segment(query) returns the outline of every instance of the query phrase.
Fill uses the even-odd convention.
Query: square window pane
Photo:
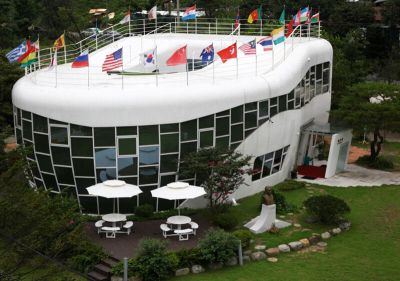
[[[31,113],[27,111],[23,110],[22,111],[22,118],[26,119],[31,120]]]
[[[116,179],[116,168],[102,168],[98,169],[97,167],[96,172],[97,183],[100,183],[108,180],[112,180]]]
[[[62,167],[58,167],[56,166],[54,167],[58,182],[58,183],[65,184],[75,185],[72,169],[73,168]]]
[[[71,142],[72,156],[74,156],[93,157],[93,142],[92,138],[71,138]]]
[[[192,140],[196,140],[197,138],[197,119],[195,119],[193,120],[181,123],[181,140],[183,141]]]
[[[83,213],[88,214],[98,214],[97,207],[97,198],[95,197],[84,196],[80,196],[79,199],[81,209]]]
[[[143,126],[139,127],[139,144],[142,145],[146,145],[159,144],[159,137],[158,126],[156,125],[152,125],[154,126]]]
[[[54,144],[63,144],[68,145],[68,132],[67,128],[63,127],[50,127],[51,135],[51,143]]]
[[[294,109],[294,101],[289,101],[288,104],[288,110],[290,110]]]
[[[138,185],[138,177],[119,177],[119,180],[122,180],[129,184]]]
[[[283,149],[278,149],[280,150],[275,151],[274,162],[274,164],[279,164],[281,162],[282,150]]]
[[[238,124],[236,125],[231,126],[231,142],[243,141],[243,124]]]
[[[74,170],[75,176],[85,176],[94,177],[94,163],[93,159],[74,158],[73,161]]]
[[[158,182],[158,167],[143,167],[139,169],[139,183],[140,185],[147,184],[157,184]]]
[[[181,154],[180,156],[182,160],[186,155],[187,155],[193,152],[197,151],[197,142],[191,142],[187,143],[181,143]]]
[[[243,122],[243,106],[237,106],[239,107],[232,108],[231,111],[231,123],[236,123]]]
[[[264,100],[266,101],[261,101],[259,104],[259,117],[268,117],[269,108],[267,107],[269,107],[268,100]]]
[[[254,162],[253,169],[254,174],[252,176],[252,181],[260,179],[261,174],[262,170],[263,162],[263,156],[260,156],[256,158]]]
[[[116,149],[114,148],[96,148],[95,151],[95,155],[96,167],[115,167],[116,165]]]
[[[95,178],[81,178],[77,177],[75,178],[77,189],[79,194],[88,194],[87,188],[91,186],[96,184],[96,182]]]
[[[288,100],[293,100],[294,98],[294,90],[292,90],[288,95]]]
[[[57,147],[53,146],[51,147],[53,162],[53,164],[64,165],[71,165],[70,154],[69,148],[67,147]]]
[[[24,120],[23,120],[22,124],[23,132],[23,138],[30,140],[32,140],[32,123],[28,121]]]
[[[178,133],[174,134],[160,135],[161,141],[161,153],[178,152],[179,150],[179,134]]]
[[[214,115],[210,115],[205,117],[199,118],[199,126],[200,130],[202,128],[213,128],[214,126]]]
[[[317,80],[322,79],[322,64],[318,64],[316,67],[316,78]]]
[[[142,165],[151,165],[158,164],[159,162],[159,146],[150,146],[148,147],[140,147],[139,150],[139,164]]]
[[[274,165],[272,168],[272,170],[271,174],[273,174],[279,172],[280,168],[280,167],[279,163],[278,165]]]
[[[94,142],[96,147],[107,146],[115,146],[115,128],[113,127],[107,127],[103,128],[94,128]]]
[[[246,129],[253,128],[257,127],[257,113],[255,110],[254,112],[250,112],[245,114],[245,127]]]
[[[216,147],[221,149],[225,149],[229,148],[229,136],[225,137],[216,138]]]
[[[36,154],[37,159],[40,170],[43,172],[53,173],[52,163],[51,160],[50,156],[46,155],[38,154]]]
[[[47,190],[52,190],[58,192],[60,192],[59,191],[56,179],[54,175],[46,174],[42,174],[42,177],[45,184]]]
[[[279,112],[283,112],[287,110],[287,106],[286,95],[283,95],[279,97]]]
[[[217,118],[216,121],[216,136],[228,135],[229,133],[229,117],[224,117],[222,118]]]
[[[138,165],[137,164],[137,157],[131,157],[127,158],[118,158],[118,176],[124,176],[137,175],[138,171],[137,170]]]
[[[216,116],[225,116],[229,115],[229,110],[224,110],[226,111],[222,111],[216,114]]]
[[[48,153],[49,155],[49,144],[48,135],[39,134],[35,133],[34,135],[35,149],[36,152]]]
[[[136,155],[136,138],[120,138],[118,139],[119,151],[119,155]]]
[[[48,132],[48,125],[47,118],[34,114],[33,115],[33,125],[34,131],[46,133]]]
[[[200,132],[200,147],[204,148],[207,147],[213,147],[214,145],[214,132],[212,131],[202,131],[204,132]]]
[[[270,160],[272,160],[274,155],[274,152],[271,152],[266,154],[264,159],[265,161]]]
[[[257,110],[257,102],[253,102],[245,104],[245,111]]]
[[[121,136],[122,135],[137,135],[137,127],[135,126],[132,126],[128,127],[117,127],[117,135]]]
[[[164,124],[160,125],[160,129],[161,133],[174,132],[179,132],[179,125],[178,123],[174,123],[172,124]]]
[[[170,155],[162,155],[161,158],[161,168],[160,166],[161,173],[170,172],[176,172],[178,169],[178,154],[174,154]]]
[[[176,176],[175,174],[173,175],[164,175],[160,176],[160,186],[165,186],[170,183],[172,183],[176,181]]]
[[[270,175],[271,173],[272,162],[271,160],[269,161],[265,161],[263,167],[262,177],[265,177]]]
[[[92,136],[92,128],[90,127],[82,126],[78,125],[70,124],[70,132],[71,136]]]

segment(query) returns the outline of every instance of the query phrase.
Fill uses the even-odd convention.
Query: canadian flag
[[[237,44],[235,41],[235,43],[222,50],[216,53],[220,56],[220,57],[223,63],[224,63],[228,60],[233,58],[237,58]]]
[[[171,57],[167,60],[166,64],[169,66],[173,66],[181,64],[186,64],[187,62],[186,51],[187,45],[185,45],[174,52]]]

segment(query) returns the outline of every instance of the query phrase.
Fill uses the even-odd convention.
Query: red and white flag
[[[116,68],[122,67],[123,63],[122,58],[122,48],[119,49],[111,54],[107,55],[104,62],[102,66],[102,71],[104,72],[112,70]]]
[[[187,45],[185,45],[174,52],[171,57],[167,60],[166,64],[169,66],[173,66],[187,63],[186,51]]]
[[[233,58],[237,58],[237,44],[235,41],[235,43],[222,50],[216,53],[220,56],[220,57],[223,63],[224,63],[228,60]]]
[[[157,6],[154,6],[148,13],[148,18],[149,20],[153,20],[157,19]]]

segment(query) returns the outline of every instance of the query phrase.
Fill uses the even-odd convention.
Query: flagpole
[[[55,53],[55,59],[53,63],[56,63],[55,70],[56,85],[55,86],[57,89],[58,81],[58,74],[57,76],[58,62],[56,61],[57,59],[57,51],[58,51],[56,48]]]
[[[37,38],[38,44],[38,50],[37,48],[38,52],[37,50],[38,58],[38,68],[41,69],[40,54],[40,42],[39,33],[37,34],[38,40]]]
[[[237,68],[236,76],[237,81],[238,79],[238,56],[237,52],[238,54],[237,49],[237,41],[236,41],[235,45],[236,51],[235,49],[236,55],[236,70]]]
[[[65,38],[65,29],[64,32],[64,43],[63,41],[64,45],[64,60],[65,62],[63,63],[67,63],[66,47]]]
[[[90,87],[89,86],[90,85],[89,82],[90,84],[89,77],[89,66],[90,68],[89,59],[89,52],[88,54],[88,65],[87,69],[88,67],[87,74],[88,75],[87,78],[88,85],[87,84],[89,90]]]
[[[213,68],[213,85],[215,82],[215,59],[213,56],[213,62],[212,60]]]
[[[258,66],[257,52],[257,48],[256,37],[254,40],[255,44],[256,42],[255,47],[255,52],[256,50],[255,59],[255,67],[256,77],[258,74],[258,68],[257,70]]]
[[[275,44],[273,42],[272,49],[272,69],[274,69],[274,50],[275,46],[274,48]]]
[[[132,36],[131,35],[131,25],[130,20],[131,22],[131,17],[130,4],[128,10],[129,11],[129,15],[128,28],[128,37]]]
[[[155,56],[156,70],[155,68],[156,72],[156,87],[158,87],[158,53],[157,44],[155,48],[155,52],[156,58]]]
[[[187,49],[185,50],[186,62],[186,71],[187,85],[188,87],[188,70],[187,55]]]

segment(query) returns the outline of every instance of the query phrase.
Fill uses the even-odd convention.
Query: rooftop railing
[[[57,64],[59,65],[73,62],[76,57],[86,49],[91,53],[124,37],[139,36],[144,39],[149,38],[153,38],[160,34],[171,34],[175,33],[194,34],[224,35],[237,36],[269,36],[272,30],[283,25],[277,24],[256,23],[252,24],[240,24],[236,29],[234,22],[230,20],[199,18],[195,21],[177,22],[175,18],[170,21],[156,22],[158,21],[144,19],[134,20],[124,24],[117,24],[90,36],[76,43],[66,45],[57,51]],[[320,22],[311,24],[304,24],[296,26],[291,34],[287,37],[285,42],[289,42],[288,47],[284,49],[283,60],[289,55],[295,46],[294,38],[319,38],[321,29]],[[37,70],[49,67],[54,56],[54,48],[45,48],[38,51],[38,62],[26,69],[26,74],[34,72]],[[68,80],[77,79],[72,74],[65,71],[46,78],[40,77],[35,77],[34,82],[41,84],[57,86],[62,84],[63,80],[68,79]],[[89,66],[87,78],[79,78],[86,79],[88,87],[93,86],[98,82],[103,80],[99,67],[93,66]],[[201,62],[193,58],[188,58],[188,71],[193,71],[195,72],[204,67]],[[140,63],[139,55],[128,59],[124,59],[124,67],[126,68]],[[278,64],[282,62],[282,58],[273,62],[269,68],[258,69],[256,61],[255,73],[264,73],[272,69]],[[247,57],[240,60],[242,66],[248,63],[254,64],[254,59],[250,58]],[[82,81],[68,81],[68,85],[82,84]],[[123,87],[130,84],[123,81],[123,77],[121,77]],[[225,70],[223,75],[218,76],[226,77],[229,72]],[[213,68],[213,75],[212,80],[215,81],[215,72]],[[218,61],[218,56],[214,55],[214,60]],[[233,70],[238,77],[237,69]],[[155,83],[158,85],[158,78]]]

